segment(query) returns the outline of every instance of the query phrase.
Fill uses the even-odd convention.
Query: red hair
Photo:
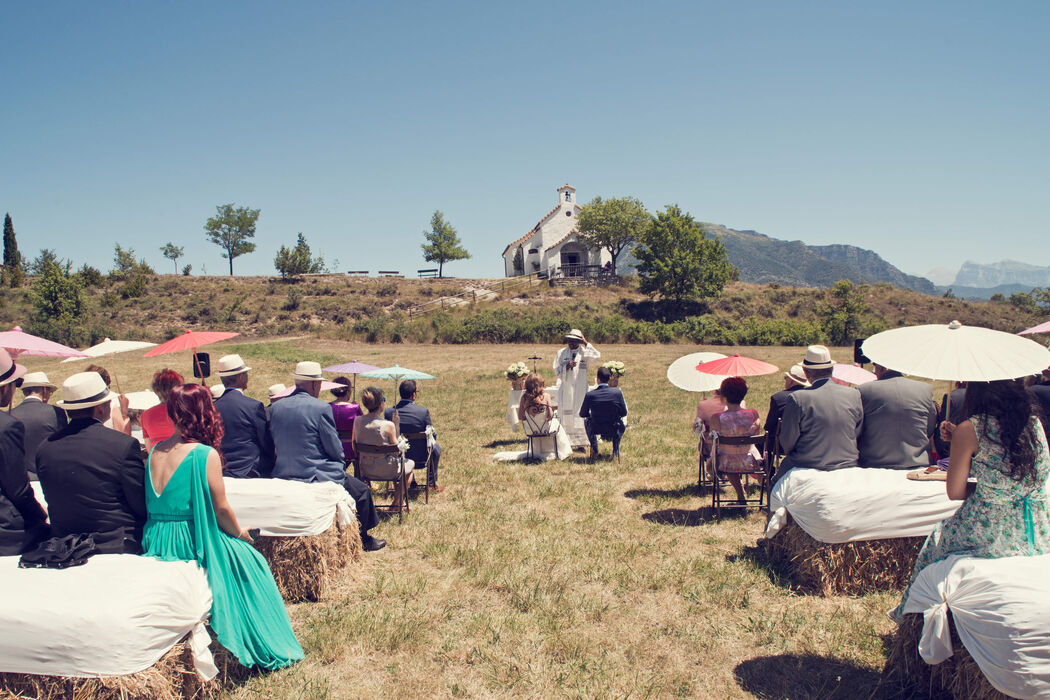
[[[720,384],[720,392],[728,403],[739,404],[744,398],[749,390],[746,381],[740,377],[728,377]]]
[[[218,449],[224,434],[222,418],[214,407],[210,390],[200,385],[187,383],[174,387],[169,395],[166,406],[168,415],[186,440],[198,442]]]
[[[152,382],[152,390],[159,395],[168,395],[175,387],[184,383],[184,379],[180,374],[173,370],[166,368],[155,373]]]

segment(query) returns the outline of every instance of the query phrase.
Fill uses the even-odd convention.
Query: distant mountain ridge
[[[1050,267],[1043,267],[1017,261],[1007,260],[989,264],[983,264],[968,260],[962,266],[956,276],[952,286],[964,287],[989,288],[1005,285],[1023,285],[1031,287],[1043,287],[1050,286]]]

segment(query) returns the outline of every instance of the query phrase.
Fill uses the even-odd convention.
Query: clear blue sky
[[[184,246],[194,272],[223,273],[227,264],[201,230],[216,205],[229,202],[261,208],[256,252],[234,261],[238,274],[270,274],[276,248],[303,232],[313,247],[344,269],[423,268],[421,234],[435,208],[445,213],[474,257],[446,269],[456,276],[499,276],[502,249],[556,204],[555,187],[569,181],[581,197],[635,195],[652,210],[676,202],[699,219],[814,244],[841,242],[870,247],[907,272],[1011,258],[1050,266],[1050,2],[781,2],[478,3],[76,2],[5,3],[0,11],[0,211],[10,211],[24,252],[55,247],[61,256],[109,269],[114,242],[133,247],[163,271],[171,264],[157,250],[168,240]]]

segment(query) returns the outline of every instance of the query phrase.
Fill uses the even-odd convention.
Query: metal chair
[[[536,455],[534,446],[535,440],[545,438],[552,438],[556,460],[560,458],[556,436],[556,430],[552,430],[555,415],[554,411],[548,418],[545,411],[534,415],[526,410],[523,425],[524,433],[528,440],[526,458],[526,462],[541,461]]]
[[[434,487],[431,469],[431,465],[432,451],[430,441],[426,432],[421,432],[417,433],[401,433],[411,445],[416,441],[422,441],[426,447],[427,457],[423,464],[416,463],[413,470],[426,469],[425,484],[425,503],[429,504],[429,491]]]
[[[618,431],[616,425],[612,424],[600,426],[600,429],[594,433],[603,440],[610,441],[612,444],[613,455],[619,464],[620,460],[620,452],[619,450],[623,434]],[[585,424],[589,423],[593,420],[589,418],[585,420]],[[626,430],[626,425],[623,429]]]
[[[389,513],[397,512],[400,524],[403,512],[410,512],[408,493],[409,476],[411,471],[406,469],[405,458],[398,445],[371,445],[355,441],[354,445],[355,457],[355,477],[368,482],[378,481],[396,484],[400,482],[402,498],[400,506],[396,506],[393,501],[385,506],[376,505],[377,509]],[[374,465],[368,464],[368,460],[361,460],[366,455],[385,458],[397,454],[397,465],[396,474],[384,458],[382,465]]]
[[[726,504],[725,507],[740,507],[745,508],[754,506],[760,509],[764,507],[768,508],[768,491],[769,475],[765,464],[757,465],[750,470],[743,471],[719,472],[718,461],[719,455],[718,451],[720,446],[762,446],[767,438],[764,434],[732,437],[720,436],[717,432],[713,432],[712,448],[710,457],[713,477],[717,480],[721,475],[731,473],[743,476],[748,475],[758,478],[760,487],[757,499],[748,499],[745,491],[745,498],[743,503]],[[720,508],[723,507],[721,490],[716,483],[712,490],[712,507],[715,511],[716,517],[720,517]]]

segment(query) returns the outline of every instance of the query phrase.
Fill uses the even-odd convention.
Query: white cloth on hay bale
[[[345,527],[353,523],[355,515],[355,502],[341,485],[333,482],[302,482],[280,479],[240,479],[226,477],[224,481],[228,500],[236,515],[241,527],[248,529],[258,528],[262,536],[302,537],[322,534],[330,528],[336,518],[341,526]]]
[[[1050,698],[1050,599],[1047,594],[1050,577],[1050,555],[1026,557],[980,558],[955,555],[929,565],[920,572],[910,590],[904,613],[923,613],[924,625],[919,644],[919,655],[931,665],[947,660],[954,654],[948,623],[949,610],[960,639],[991,685],[1007,695],[1022,698]]]
[[[935,481],[914,481],[906,478],[907,470],[867,468],[848,468],[829,471],[793,468],[777,481],[770,494],[770,510],[772,514],[766,529],[766,538],[772,538],[787,522],[787,515],[814,539],[827,543],[928,536],[937,523],[951,516],[963,502],[948,499],[944,483]]]
[[[521,398],[524,393],[524,389],[510,389],[506,414],[506,419],[508,424],[514,432],[518,432],[519,428],[518,410]]]
[[[0,662],[0,672],[75,677],[118,676],[141,672],[156,663],[189,633],[195,668],[206,681],[219,673],[209,649],[210,637],[204,623],[210,615],[212,597],[205,573],[193,562],[164,561],[130,554],[102,554],[91,557],[84,565],[65,569],[18,569],[19,557],[0,557]]]

